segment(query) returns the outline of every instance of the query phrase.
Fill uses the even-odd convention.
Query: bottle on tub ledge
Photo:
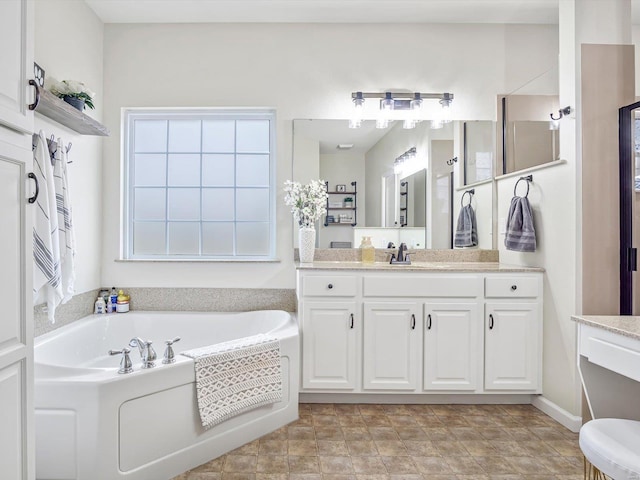
[[[107,313],[117,312],[116,311],[117,298],[118,294],[115,287],[112,287],[110,294],[109,299],[107,306]]]
[[[96,300],[95,305],[94,313],[97,314],[102,314],[106,313],[106,305],[103,297],[99,295]]]
[[[125,294],[122,289],[118,291],[116,306],[116,312],[121,313],[125,313],[129,311],[129,308],[130,296]]]

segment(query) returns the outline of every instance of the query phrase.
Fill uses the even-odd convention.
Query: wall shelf
[[[29,84],[35,87],[36,97],[34,104],[29,105],[29,109],[38,112],[67,127],[83,135],[109,136],[110,132],[108,128],[82,112],[73,107],[56,96],[40,87],[34,80],[29,80]]]
[[[325,186],[327,193],[326,208],[327,212],[334,210],[353,211],[353,217],[350,222],[330,222],[329,219],[330,215],[325,215],[324,226],[356,226],[357,222],[357,184],[355,180],[349,184],[353,187],[351,191],[329,191],[329,182],[325,182]],[[337,195],[352,196],[353,207],[330,207],[329,195]]]

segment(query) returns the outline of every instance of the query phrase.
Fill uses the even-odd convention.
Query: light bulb
[[[413,120],[409,119],[405,119],[403,122],[403,129],[411,129],[415,128],[416,122]]]
[[[430,124],[430,128],[434,130],[443,128],[443,122],[440,120],[432,120]]]
[[[380,101],[380,106],[381,110],[386,111],[390,111],[394,109],[394,101],[391,95],[391,92],[385,92],[385,97],[384,99]]]
[[[350,119],[349,122],[349,128],[353,129],[360,128],[362,123],[362,120],[358,119]]]
[[[415,111],[417,110],[421,110],[423,101],[419,92],[414,94],[414,100],[413,98],[410,102],[410,109]]]
[[[389,123],[389,120],[385,118],[378,118],[376,121],[376,128],[381,129],[387,128]]]

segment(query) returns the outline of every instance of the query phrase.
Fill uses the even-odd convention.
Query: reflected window
[[[464,186],[491,179],[493,176],[493,170],[495,151],[495,134],[496,130],[495,123],[491,121],[465,121],[463,125],[464,171]]]
[[[198,110],[154,110],[132,109],[125,112],[124,123],[125,139],[124,172],[125,211],[124,254],[127,259],[272,259],[275,254],[275,209],[274,169],[275,112],[268,110]]]

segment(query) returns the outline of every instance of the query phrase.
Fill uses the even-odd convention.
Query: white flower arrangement
[[[84,100],[87,107],[94,109],[94,106],[92,100],[95,95],[95,93],[88,89],[82,82],[74,80],[63,80],[51,86],[49,90],[55,95],[61,98],[66,96],[78,98]]]
[[[284,200],[286,205],[291,207],[291,210],[300,227],[314,227],[314,223],[322,217],[326,212],[326,202],[328,197],[325,182],[321,180],[313,180],[309,183],[304,185],[297,182],[288,181],[285,182],[284,192],[286,193]]]

